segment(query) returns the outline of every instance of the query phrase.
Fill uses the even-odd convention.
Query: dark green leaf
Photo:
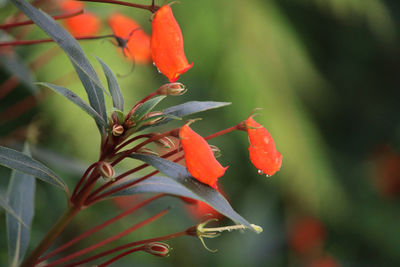
[[[55,41],[65,52],[71,61],[88,95],[90,104],[95,111],[102,117],[104,121],[107,121],[107,117],[105,104],[103,90],[98,77],[93,67],[86,57],[82,49],[75,39],[62,27],[58,24],[49,16],[43,12],[37,9],[27,2],[23,0],[10,0],[15,5],[33,21]],[[105,130],[102,125],[98,125],[100,131],[102,135],[105,134]]]
[[[56,186],[68,193],[68,188],[61,178],[60,178],[49,169],[39,162],[24,154],[18,151],[4,147],[0,146],[0,165],[13,169],[14,169],[27,174],[32,175],[46,182]]]
[[[206,110],[218,108],[226,106],[232,104],[229,102],[224,102],[204,101],[191,101],[175,106],[173,106],[168,108],[163,111],[165,115],[166,114],[173,115],[181,118],[185,116],[200,112],[206,111]],[[170,121],[172,119],[168,118],[152,126],[158,126],[166,123]]]
[[[228,201],[216,190],[198,181],[192,177],[185,167],[170,161],[156,156],[141,154],[131,154],[130,157],[147,163],[174,180],[176,183],[167,180],[163,182],[171,184],[163,190],[163,184],[150,184],[146,186],[143,186],[141,190],[154,190],[158,187],[160,193],[164,192],[167,193],[169,189],[174,195],[180,195],[200,200],[212,206],[216,210],[227,217],[234,221],[234,222],[242,224],[253,230],[254,230],[246,220],[233,210]],[[179,187],[175,184],[178,183],[183,186],[186,190],[183,190],[180,194]],[[152,181],[160,181],[155,178],[157,180],[149,180]],[[139,184],[135,186],[140,186],[140,182]],[[143,182],[146,183],[147,180]]]
[[[38,83],[36,84],[41,85],[51,89],[67,98],[72,102],[78,106],[88,114],[92,117],[94,118],[98,125],[100,125],[105,128],[109,126],[107,124],[98,113],[83,100],[77,95],[73,92],[66,88],[52,84],[43,82],[42,83]]]
[[[108,86],[109,91],[110,91],[113,102],[113,106],[117,109],[123,111],[124,109],[124,101],[119,84],[113,72],[112,71],[100,58],[96,57],[97,59],[101,64],[105,75],[107,80]]]
[[[9,266],[18,267],[28,247],[30,236],[30,228],[34,213],[34,205],[35,183],[36,179],[32,176],[24,173],[13,170],[8,189],[8,201],[9,205],[21,219],[24,223],[24,225],[9,214],[6,215],[9,259]],[[23,153],[28,154],[29,153],[26,147]]]
[[[142,104],[135,112],[132,116],[135,120],[136,121],[138,121],[142,119],[147,113],[152,111],[154,107],[166,97],[167,96],[161,95],[163,96],[158,96],[151,99]]]

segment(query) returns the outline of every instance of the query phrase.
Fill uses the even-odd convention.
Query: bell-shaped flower
[[[249,148],[250,159],[253,164],[259,171],[261,173],[271,176],[280,169],[282,162],[282,156],[276,149],[274,141],[272,137],[268,131],[251,117],[246,120],[246,127],[248,134],[250,143]]]
[[[191,175],[199,181],[212,187],[217,189],[217,179],[223,175],[228,167],[222,167],[220,163],[216,159],[213,152],[205,139],[191,129],[188,125],[184,125],[180,130],[179,134],[181,142],[185,155],[185,160],[186,166]]]
[[[168,78],[170,82],[174,82],[178,79],[180,75],[184,73],[193,66],[193,63],[189,64],[184,52],[184,46],[182,33],[178,23],[175,19],[170,6],[168,5],[163,5],[154,15],[152,25],[151,50],[152,58],[155,65],[161,73],[162,73]]]
[[[124,55],[129,59],[133,59],[137,63],[146,63],[150,62],[151,58],[150,47],[150,36],[145,33],[137,22],[130,18],[126,16],[119,13],[114,13],[109,17],[108,22],[115,36],[117,36],[123,42],[122,47]]]
[[[64,22],[65,26],[70,33],[76,37],[95,35],[98,31],[99,33],[101,21],[95,14],[88,12],[69,18],[65,19]],[[70,0],[66,0],[61,2],[61,8],[65,11],[71,11],[81,9],[84,7],[84,4],[81,2]]]

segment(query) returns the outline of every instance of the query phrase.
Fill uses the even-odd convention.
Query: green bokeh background
[[[195,238],[185,237],[168,242],[174,249],[169,257],[164,259],[141,254],[131,255],[113,265],[125,266],[303,266],[306,260],[294,252],[288,243],[288,236],[295,217],[312,216],[321,221],[327,232],[322,250],[343,266],[400,266],[399,198],[383,196],[374,183],[379,178],[374,151],[385,144],[395,151],[400,150],[400,94],[398,89],[400,65],[399,46],[400,6],[399,1],[369,0],[255,0],[244,1],[210,0],[194,1],[184,0],[172,7],[182,29],[187,57],[195,66],[179,79],[190,89],[184,96],[167,98],[163,103],[164,107],[192,100],[232,101],[232,106],[202,114],[203,120],[194,124],[193,129],[204,135],[229,127],[243,120],[256,108],[262,108],[256,119],[270,131],[283,158],[282,170],[271,178],[259,175],[248,159],[248,141],[245,133],[237,131],[209,142],[222,150],[221,164],[230,167],[220,181],[233,207],[248,220],[263,227],[265,231],[260,234],[232,232],[206,242],[210,248],[219,248],[216,254],[207,252]],[[31,112],[11,121],[0,121],[2,145],[13,146],[19,143],[11,131],[21,125],[21,121],[30,122],[30,132],[35,131],[36,157],[53,168],[73,188],[83,168],[98,158],[99,138],[95,124],[89,116],[60,96],[52,93]],[[118,244],[182,230],[196,222],[185,212],[180,201],[169,197],[168,202],[160,201],[98,234],[79,247],[101,240],[170,205],[174,207],[164,218],[122,239]],[[31,238],[31,248],[57,219],[65,205],[62,193],[39,181],[36,198],[36,210]],[[119,79],[127,107],[168,81],[151,65],[138,65],[130,75]],[[52,61],[34,73],[36,81],[57,82],[87,98],[65,55],[60,52]],[[100,66],[93,55],[100,57],[118,74],[128,73],[132,64],[121,57],[118,49],[106,41],[80,41],[82,46],[104,82]],[[65,240],[117,214],[119,208],[111,203],[101,203],[81,213],[63,235]],[[88,3],[86,8],[102,17],[104,34],[110,33],[106,20],[107,16],[117,10],[137,20],[147,32],[151,32],[150,14],[146,11],[104,4]],[[26,64],[55,45],[44,44],[30,47],[17,47],[16,51]],[[20,86],[0,102],[0,113],[29,92],[24,86]],[[0,266],[7,263],[7,251],[4,214],[0,214]],[[10,5],[2,1],[1,17],[5,18],[15,10]],[[45,34],[33,27],[26,39],[44,38]],[[1,169],[3,192],[7,184],[8,170]],[[8,79],[7,73],[3,69],[1,79]],[[124,163],[123,169],[129,168],[131,163]],[[60,153],[61,158],[55,157],[53,153]]]

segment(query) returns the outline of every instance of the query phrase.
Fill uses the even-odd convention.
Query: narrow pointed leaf
[[[0,165],[34,176],[46,182],[56,186],[62,189],[68,194],[68,188],[64,181],[55,174],[48,168],[41,163],[22,153],[18,151],[4,147],[0,146]]]
[[[242,224],[253,230],[253,229],[247,221],[236,212],[232,208],[227,200],[216,190],[198,181],[192,177],[185,167],[170,161],[156,156],[141,154],[131,154],[129,157],[143,161],[152,166],[169,177],[173,179],[174,182],[166,180],[161,184],[157,184],[154,182],[160,182],[159,178],[155,178],[152,180],[145,180],[144,183],[147,181],[153,181],[153,183],[146,186],[138,184],[132,187],[141,186],[141,191],[147,190],[149,191],[157,189],[157,192],[171,193],[175,195],[188,197],[203,201],[212,206],[216,210],[227,217],[234,221],[234,222]],[[186,189],[181,191],[182,188],[175,183],[178,183]]]
[[[9,266],[15,267],[19,266],[28,247],[30,236],[30,228],[34,213],[34,205],[35,183],[36,179],[31,175],[13,170],[8,189],[8,201],[9,205],[21,219],[24,223],[24,225],[9,214],[6,215],[6,219],[8,243],[9,261]],[[23,153],[30,154],[26,148]]]
[[[140,106],[132,116],[136,121],[138,121],[144,117],[147,113],[153,110],[155,106],[163,100],[166,96],[162,95],[163,96],[158,96],[151,99],[147,101]]]
[[[167,114],[175,116],[182,118],[182,117],[201,112],[211,109],[214,109],[226,106],[232,104],[229,102],[225,102],[203,101],[190,101],[185,103],[178,105],[170,107],[164,110],[164,114]],[[166,123],[172,120],[168,118],[156,124],[152,125],[153,126],[158,126]]]
[[[96,57],[102,66],[105,75],[107,80],[108,86],[113,102],[113,106],[117,109],[121,111],[125,110],[124,109],[124,101],[119,84],[116,78],[116,77],[112,71],[100,58]]]
[[[20,223],[25,227],[28,228],[28,227],[25,223],[21,218],[8,203],[7,198],[0,194],[0,207],[4,209],[9,215],[13,216],[15,220],[16,220]]]
[[[72,63],[85,89],[89,99],[90,104],[95,111],[106,121],[107,119],[105,103],[102,86],[101,85],[98,77],[93,67],[86,57],[82,49],[75,39],[62,27],[57,23],[50,16],[34,7],[26,1],[22,0],[10,0],[15,5],[33,21],[55,41],[65,52]],[[101,134],[105,134],[104,128],[100,125],[98,125]]]
[[[88,114],[95,119],[96,123],[101,126],[105,128],[108,127],[107,123],[103,119],[98,113],[76,94],[70,90],[66,88],[56,85],[48,83],[42,82],[37,85],[41,85],[53,90],[61,95],[65,97],[78,106]]]

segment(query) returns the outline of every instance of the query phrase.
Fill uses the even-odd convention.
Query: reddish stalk
[[[80,265],[94,260],[108,255],[121,250],[132,247],[145,244],[147,243],[166,240],[182,236],[187,234],[187,230],[184,231],[175,233],[159,237],[148,239],[133,242],[125,244],[109,250],[99,253],[87,258],[64,266],[62,267],[71,267]]]
[[[62,258],[43,266],[44,267],[48,267],[55,266],[75,258],[90,252],[109,243],[122,237],[138,229],[139,228],[148,224],[159,218],[167,213],[169,209],[165,209],[157,214],[121,232],[115,235],[95,244],[79,251]]]
[[[88,2],[92,2],[103,3],[114,4],[119,5],[132,7],[142,9],[147,10],[153,13],[155,13],[160,7],[156,5],[155,6],[153,1],[152,4],[153,5],[144,5],[126,2],[113,0],[79,0],[77,1]]]
[[[32,95],[27,97],[21,101],[12,106],[8,108],[0,114],[0,120],[2,121],[0,124],[4,124],[6,122],[14,119],[29,111],[31,109],[37,105],[35,104],[39,101],[35,95]]]
[[[114,152],[115,153],[117,152],[122,148],[142,138],[151,138],[152,136],[152,134],[141,134],[143,135],[138,135],[128,140],[124,143],[117,147],[116,148]]]
[[[31,45],[32,45],[44,43],[50,43],[54,42],[54,40],[49,38],[50,39],[31,40],[19,40],[6,42],[2,42],[0,43],[0,47],[9,46]],[[108,38],[117,38],[116,36],[111,34],[112,35],[94,36],[81,36],[73,37],[77,40],[94,40]]]
[[[10,28],[17,27],[21,26],[34,24],[35,23],[31,20],[27,20],[25,21],[17,22],[4,24],[0,25],[0,29],[1,29],[5,30]],[[83,9],[79,9],[79,10],[72,11],[70,12],[55,16],[53,16],[51,17],[55,20],[64,19],[76,16],[81,14],[85,11]]]
[[[0,99],[2,99],[4,97],[16,87],[19,83],[19,81],[17,77],[16,76],[12,76],[10,77],[0,85]]]
[[[105,267],[116,261],[125,256],[135,252],[144,250],[145,248],[145,246],[140,246],[126,251],[116,256],[102,264],[98,265],[98,267]]]
[[[78,183],[75,187],[73,193],[71,197],[71,201],[72,200],[75,198],[78,191],[80,187],[86,178],[89,174],[92,169],[96,166],[98,162],[96,162],[89,166],[81,178]]]
[[[110,219],[103,223],[96,226],[71,240],[60,247],[54,250],[45,256],[39,259],[36,263],[36,264],[48,259],[51,257],[64,250],[76,243],[90,235],[91,235],[109,225],[119,220],[132,213],[140,208],[157,199],[163,196],[166,196],[163,194],[158,194],[134,206],[129,209]]]
[[[235,130],[239,130],[240,123],[236,125],[231,127],[220,131],[213,134],[209,135],[203,138],[206,140],[212,139],[220,136],[226,134]]]
[[[122,186],[109,191],[102,194],[97,195],[97,197],[94,193],[96,192],[94,192],[88,197],[86,205],[91,205],[107,197],[119,191],[123,190],[141,182],[160,172],[157,170],[154,171],[138,179],[126,184]],[[172,162],[177,162],[183,159],[184,157],[185,156],[181,156],[176,159]],[[98,193],[102,190],[99,191],[95,193]]]
[[[155,96],[158,95],[158,90],[157,90],[152,93],[148,95],[144,98],[135,104],[127,115],[125,119],[124,124],[128,123],[127,122],[134,113],[142,104],[150,99]]]

